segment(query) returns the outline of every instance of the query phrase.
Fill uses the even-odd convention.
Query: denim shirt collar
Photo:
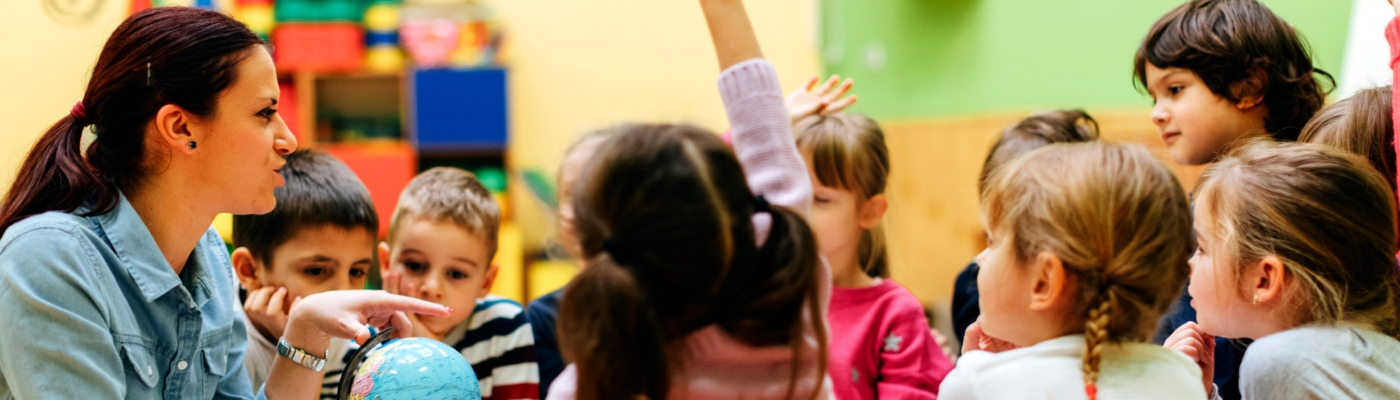
[[[209,267],[218,264],[208,258],[206,240],[201,239],[196,245],[185,267],[191,278],[193,294],[183,288],[181,278],[167,261],[141,217],[134,209],[123,192],[113,210],[107,213],[88,217],[99,229],[109,242],[113,251],[138,287],[146,302],[152,302],[179,287],[182,300],[196,307],[202,307],[214,294],[209,286],[214,280]]]

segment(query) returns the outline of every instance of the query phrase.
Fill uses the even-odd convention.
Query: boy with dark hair
[[[1254,136],[1268,136],[1281,141],[1294,141],[1307,121],[1323,106],[1328,88],[1324,89],[1323,80],[1332,87],[1332,75],[1314,67],[1307,46],[1294,29],[1257,0],[1193,0],[1171,11],[1153,25],[1135,56],[1134,73],[1138,84],[1145,88],[1154,101],[1152,117],[1169,149],[1173,160],[1182,165],[1199,165],[1211,162],[1229,150],[1241,139]]]
[[[231,260],[244,290],[244,313],[249,339],[245,364],[254,387],[260,387],[267,379],[273,363],[277,358],[276,344],[282,335],[291,306],[303,297],[320,292],[363,288],[372,260],[378,224],[377,214],[367,189],[347,166],[327,153],[315,151],[298,151],[286,157],[286,164],[281,172],[286,184],[274,190],[277,206],[268,214],[235,216],[233,223],[234,250]],[[335,399],[338,382],[344,371],[345,357],[353,353],[355,345],[345,340],[335,340],[329,349],[321,399]]]
[[[1134,74],[1138,85],[1145,88],[1155,103],[1151,117],[1168,148],[1172,160],[1183,165],[1209,164],[1250,138],[1267,137],[1280,141],[1295,141],[1306,123],[1323,105],[1326,93],[1334,84],[1331,75],[1315,67],[1306,45],[1294,28],[1256,0],[1192,0],[1169,12],[1151,27],[1134,59]],[[1238,369],[1248,344],[1217,337],[1213,363],[1215,367],[1214,382],[1223,399],[1239,399]],[[1190,296],[1184,292],[1160,322],[1153,341],[1161,344],[1179,326],[1196,319]]]

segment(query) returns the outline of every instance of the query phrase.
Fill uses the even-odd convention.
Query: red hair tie
[[[81,101],[76,103],[70,111],[70,114],[75,120],[86,126],[87,118],[85,106]]]

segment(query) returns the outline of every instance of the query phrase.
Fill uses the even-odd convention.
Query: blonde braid
[[[1096,307],[1090,309],[1085,326],[1086,349],[1083,356],[1082,368],[1088,400],[1097,400],[1097,390],[1096,383],[1099,376],[1103,344],[1108,341],[1108,327],[1110,323],[1113,305],[1117,301],[1113,291],[1105,290],[1103,295],[1097,297],[1100,301]]]

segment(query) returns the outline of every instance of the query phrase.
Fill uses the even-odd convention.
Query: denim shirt
[[[235,312],[238,306],[231,265],[224,243],[214,230],[207,231],[193,250],[181,276],[176,274],[163,255],[140,217],[123,195],[113,212],[82,218],[83,208],[71,213],[50,212],[28,218],[9,227],[0,240],[0,341],[0,399],[75,398],[110,399],[249,399],[254,395],[243,364],[247,330]]]

